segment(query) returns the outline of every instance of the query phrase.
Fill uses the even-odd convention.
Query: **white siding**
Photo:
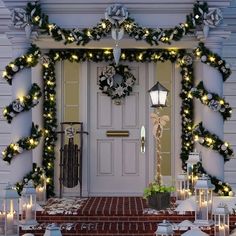
[[[8,177],[10,173],[9,171],[10,165],[2,160],[2,151],[11,141],[11,126],[7,122],[3,116],[3,111],[4,107],[8,105],[11,101],[11,87],[6,81],[1,78],[0,81],[0,189],[7,181]],[[2,77],[2,72],[7,64],[12,60],[12,51],[10,42],[8,40],[5,35],[0,35],[0,74]]]

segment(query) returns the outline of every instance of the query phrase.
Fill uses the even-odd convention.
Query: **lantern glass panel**
[[[196,209],[195,214],[195,222],[196,224],[209,225],[213,224],[212,217],[212,192],[213,186],[210,181],[210,180],[207,176],[203,176],[199,178],[195,186]]]
[[[21,219],[21,223],[25,225],[33,225],[37,224],[36,217],[36,191],[32,183],[28,183],[23,189],[22,193],[21,202],[21,208],[22,212]]]
[[[0,235],[9,236],[15,236],[19,235],[19,196],[16,191],[17,190],[13,189],[9,184],[3,191],[3,196],[2,194],[1,201],[2,205],[0,215]]]

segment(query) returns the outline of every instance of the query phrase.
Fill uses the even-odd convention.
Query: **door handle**
[[[145,153],[145,128],[143,125],[141,128],[141,153]]]

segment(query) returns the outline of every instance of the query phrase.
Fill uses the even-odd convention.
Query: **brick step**
[[[68,224],[64,223],[60,224],[62,231],[62,235],[65,236],[76,235],[80,236],[87,235],[102,235],[107,236],[105,235],[123,236],[127,235],[128,236],[143,236],[141,235],[150,236],[154,236],[154,232],[155,232],[157,227],[157,223],[153,222],[77,222],[79,223]],[[45,229],[47,225],[45,223],[37,226],[37,228],[30,230],[21,230],[21,235],[25,233],[31,233],[37,236],[43,236]],[[204,231],[210,235],[214,235],[213,229],[209,230]],[[175,235],[180,235],[185,231],[175,231]]]
[[[167,220],[172,222],[174,223],[178,223],[184,220],[189,220],[194,221],[194,216],[193,214],[183,215],[179,215],[175,214],[171,215],[166,214],[154,215],[150,215],[130,216],[89,216],[69,215],[53,215],[37,214],[37,220],[39,223],[52,222],[50,223],[69,222],[95,222],[132,222],[162,222],[163,220]]]

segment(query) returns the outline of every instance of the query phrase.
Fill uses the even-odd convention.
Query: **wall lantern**
[[[176,188],[177,190],[177,200],[180,200],[181,201],[186,199],[188,195],[188,177],[186,173],[184,172],[178,175],[177,176],[176,180],[177,184]]]
[[[189,188],[191,192],[193,192],[195,183],[196,183],[198,177],[196,176],[194,176],[194,167],[197,163],[201,161],[200,158],[200,154],[195,150],[194,152],[190,152],[188,156],[188,160],[186,161],[187,165],[187,175],[189,180],[188,185],[188,190]]]
[[[171,224],[165,220],[163,220],[163,222],[158,224],[157,227],[157,229],[155,233],[156,236],[167,236],[171,235],[173,236],[174,232]]]
[[[163,86],[158,82],[148,91],[150,95],[152,106],[153,107],[164,107],[166,106],[167,96],[169,91]]]
[[[61,228],[56,225],[57,224],[52,223],[54,224],[51,224],[46,227],[46,232],[45,230],[44,236],[62,236],[60,229]]]
[[[0,199],[2,203],[2,207],[0,213],[0,235],[9,236],[18,236],[19,234],[19,196],[16,190],[9,184],[1,191]]]
[[[215,223],[214,230],[214,235],[217,236],[228,236],[229,234],[229,215],[230,213],[228,209],[227,205],[226,205],[222,203],[218,205],[218,206],[214,211],[214,225]]]
[[[21,224],[26,225],[35,225],[37,224],[36,217],[36,191],[33,184],[33,181],[30,180],[23,188],[22,192],[21,201]]]
[[[211,183],[209,177],[205,175],[202,175],[197,181],[195,187],[196,211],[195,209],[195,222],[193,223],[200,225],[204,225],[208,226],[213,224],[212,217],[212,191],[214,188],[214,187]]]

